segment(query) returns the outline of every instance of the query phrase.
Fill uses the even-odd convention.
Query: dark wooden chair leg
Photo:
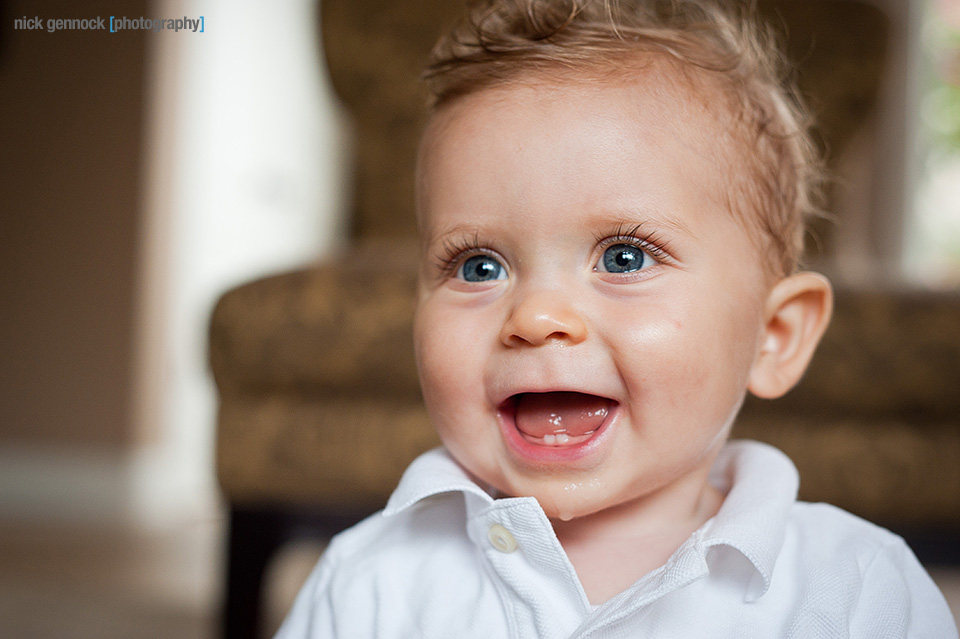
[[[230,512],[229,523],[226,586],[222,635],[224,639],[260,639],[262,635],[262,585],[265,569],[278,548],[286,541],[285,518],[271,511],[253,508],[232,507]]]

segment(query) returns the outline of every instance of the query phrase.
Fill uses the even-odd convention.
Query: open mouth
[[[601,428],[616,405],[614,400],[594,395],[568,391],[537,393],[519,393],[508,398],[501,406],[501,412],[510,416],[518,434],[527,444],[555,448],[574,448],[592,439]]]

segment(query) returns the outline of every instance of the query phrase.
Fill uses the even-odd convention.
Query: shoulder
[[[903,539],[888,530],[832,505],[824,503],[797,502],[793,505],[788,521],[788,533],[802,536],[806,541],[805,545],[811,549],[817,548],[847,555],[851,554],[864,559],[868,559],[889,548],[907,548]]]
[[[926,575],[906,543],[899,535],[830,504],[797,502],[792,509],[788,520],[781,556],[777,563],[777,570],[791,575],[798,583],[807,582],[824,592],[837,588],[856,595],[867,579],[876,577],[877,567],[886,566],[899,578],[915,579],[918,572]],[[888,574],[884,577],[889,580],[894,574]]]
[[[428,497],[394,514],[377,513],[333,538],[318,564],[301,590],[277,638],[301,639],[324,637],[407,637],[416,627],[421,631],[460,627],[464,611],[473,610],[489,591],[476,549],[466,533],[466,511],[463,493],[446,493]]]
[[[849,630],[849,637],[957,637],[955,624],[943,596],[902,538],[883,528],[828,504],[798,502],[793,507],[789,519],[782,552],[775,569],[774,582],[788,585],[800,595],[801,608],[805,614],[796,616],[795,622],[835,623]]]

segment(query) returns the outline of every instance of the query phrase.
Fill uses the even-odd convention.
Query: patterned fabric
[[[412,320],[415,302],[416,247],[372,244],[357,247],[326,265],[249,283],[226,294],[215,310],[211,327],[211,362],[220,392],[217,450],[219,479],[228,499],[235,502],[280,501],[371,512],[382,507],[407,465],[419,454],[438,443],[421,402],[412,349]],[[802,475],[801,499],[830,502],[876,522],[918,529],[960,530],[960,392],[960,296],[838,291],[834,318],[806,376],[794,391],[776,401],[747,401],[733,432],[737,436],[766,441],[785,451],[796,463]]]

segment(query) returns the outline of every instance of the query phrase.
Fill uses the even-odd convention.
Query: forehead
[[[550,214],[574,202],[584,214],[597,212],[596,206],[617,208],[621,199],[653,205],[683,198],[683,193],[662,193],[672,188],[709,199],[711,211],[725,208],[723,189],[727,168],[735,165],[731,140],[721,113],[719,90],[680,77],[665,65],[648,65],[640,71],[618,78],[536,76],[466,95],[445,106],[431,119],[422,141],[418,165],[418,215],[422,232],[427,236],[442,232],[451,214],[469,210],[475,197],[499,199],[506,205],[522,203],[527,216],[539,208]]]

